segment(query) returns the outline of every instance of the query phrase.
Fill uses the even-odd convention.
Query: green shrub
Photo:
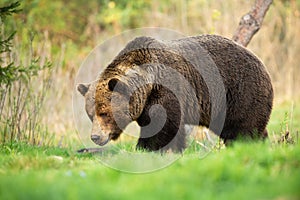
[[[0,35],[0,98],[0,142],[3,143],[19,141],[35,144],[40,143],[38,144],[44,143],[45,136],[42,136],[41,133],[45,133],[39,119],[39,115],[47,90],[50,86],[51,68],[51,62],[40,62],[38,58],[33,58],[31,50],[33,48],[29,48],[27,62],[22,62],[22,56],[13,44],[15,32],[10,33],[5,38],[6,32],[10,28],[6,24],[6,20],[9,16],[18,12],[19,2],[15,2],[7,6],[0,8],[0,24],[1,28]]]

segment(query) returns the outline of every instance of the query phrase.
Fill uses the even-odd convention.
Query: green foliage
[[[15,32],[10,33],[5,39],[4,36],[5,33],[3,33],[4,28],[3,27],[0,31],[0,63],[4,62],[3,61],[1,56],[3,53],[10,52],[10,48],[12,47],[12,40],[15,34]],[[0,26],[5,26],[3,25],[7,17],[11,15],[20,11],[16,8],[21,5],[20,4],[18,1],[7,6],[1,7],[0,10]],[[5,72],[5,70],[1,68],[2,72]]]
[[[10,33],[8,37],[5,38],[5,33],[3,33],[4,28],[2,28],[1,28],[0,33],[0,62],[1,66],[0,70],[0,74],[1,80],[0,78],[0,83],[1,89],[3,83],[7,84],[11,84],[17,77],[15,76],[17,68],[13,67],[13,63],[9,63],[6,67],[3,58],[5,58],[5,53],[11,53],[12,41],[16,32]],[[4,27],[4,23],[6,18],[11,15],[20,11],[16,8],[21,5],[18,1],[7,6],[1,7],[0,10],[0,26]]]
[[[38,58],[33,58],[31,51],[28,57],[29,63],[21,63],[21,55],[16,47],[14,47],[12,42],[16,33],[14,32],[5,38],[5,32],[2,32],[0,36],[6,39],[0,39],[0,54],[1,58],[0,63],[1,64],[0,71],[0,142],[4,143],[18,141],[25,141],[36,144],[42,142],[41,140],[46,138],[42,131],[39,118],[39,114],[47,89],[49,86],[51,63],[49,62],[40,63]],[[21,3],[17,2],[4,7],[0,8],[1,24],[1,30],[8,30],[4,28],[8,26],[6,20],[8,16],[19,11],[18,8]],[[14,52],[12,52],[12,48],[14,48]],[[40,87],[36,87],[37,83]],[[39,135],[36,131],[40,131]]]
[[[78,0],[72,1],[67,1],[63,0],[50,2],[46,0],[39,0],[37,1],[24,1],[23,5],[23,15],[21,16],[26,26],[38,32],[48,32],[52,42],[56,44],[63,42],[67,40],[71,40],[80,45],[86,45],[85,41],[91,39],[94,35],[90,31],[90,29],[100,29],[98,30],[114,28],[114,31],[120,31],[127,28],[135,28],[142,25],[142,20],[143,14],[149,6],[150,1],[113,1],[103,0],[86,2]]]
[[[99,22],[103,24],[102,25],[107,27],[107,26],[111,25],[120,26],[123,30],[126,26],[127,30],[129,28],[136,28],[142,25],[140,20],[147,8],[149,8],[150,2],[148,1],[137,0],[139,1],[112,1],[108,2],[107,7],[105,6],[101,11],[99,15],[98,16]]]
[[[15,32],[13,33],[7,37],[7,38],[0,41],[0,54],[4,53],[5,52],[9,52],[12,45],[12,40],[15,34]]]
[[[39,138],[43,132],[39,118],[42,104],[47,91],[50,86],[50,82],[49,82],[51,75],[50,71],[51,69],[51,65],[48,61],[44,66],[40,66],[36,60],[32,60],[28,66],[16,66],[12,63],[6,67],[2,67],[0,71],[1,80],[0,97],[0,113],[1,117],[0,124],[0,138],[2,143],[17,141],[26,141],[34,144],[45,143],[40,139],[45,139],[48,137]],[[45,77],[40,78],[39,74],[41,74]],[[40,87],[36,88],[37,83]]]
[[[13,3],[9,4],[11,5],[5,6],[0,8],[0,17],[1,21],[4,21],[6,18],[8,16],[21,11],[20,9],[16,9],[20,6],[20,2],[15,2]]]
[[[40,60],[36,59],[31,61],[30,65],[26,66],[15,66],[14,63],[10,63],[8,66],[2,67],[0,69],[0,75],[1,79],[0,81],[0,85],[2,89],[12,85],[15,82],[19,80],[23,81],[24,83],[28,84],[31,78],[38,75],[39,72],[46,69],[50,67],[51,65],[48,61],[44,66],[40,66],[38,62]]]

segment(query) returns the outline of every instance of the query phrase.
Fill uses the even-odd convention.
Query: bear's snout
[[[96,144],[102,146],[106,144],[110,141],[110,137],[109,135],[107,136],[91,135],[91,140]]]

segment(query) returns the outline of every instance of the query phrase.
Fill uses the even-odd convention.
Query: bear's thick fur
[[[194,37],[189,37],[171,41],[161,41],[148,37],[139,37],[129,43],[103,72],[97,80],[91,84],[81,84],[77,87],[81,94],[85,96],[87,113],[93,122],[93,127],[91,139],[98,145],[103,145],[112,140],[116,140],[120,135],[125,127],[132,121],[136,121],[141,127],[141,134],[136,147],[152,151],[171,149],[175,151],[182,151],[185,147],[185,135],[184,124],[191,124],[205,126],[217,132],[220,127],[219,136],[226,141],[239,137],[262,138],[267,137],[266,127],[271,113],[273,100],[273,91],[269,74],[260,60],[252,53],[243,47],[230,40],[220,36],[212,35],[202,35]],[[226,102],[213,111],[211,92],[215,93],[214,98],[218,97],[219,92],[214,89],[210,92],[205,77],[213,77],[215,73],[211,64],[212,62],[216,68],[221,78]],[[190,84],[190,88],[179,78],[173,75],[172,70],[178,72]],[[162,124],[162,127],[155,133],[149,128],[149,124]],[[166,85],[157,79],[168,81]],[[191,97],[194,91],[196,101]],[[162,106],[165,112],[160,111]],[[209,84],[214,85],[214,80]],[[210,126],[213,119],[214,125]],[[215,112],[214,118],[211,113]],[[199,115],[199,119],[194,117]],[[181,96],[177,94],[186,94]]]

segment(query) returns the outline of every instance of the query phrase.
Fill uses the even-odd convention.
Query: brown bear
[[[128,43],[125,47],[100,75],[98,79],[90,84],[79,84],[77,89],[85,97],[87,114],[93,123],[91,139],[98,145],[103,146],[111,140],[116,140],[120,135],[125,127],[132,121],[136,121],[141,127],[141,131],[136,148],[152,151],[164,151],[169,149],[181,152],[186,146],[186,136],[184,124],[198,125],[207,127],[222,138],[226,143],[239,137],[260,138],[267,138],[267,132],[266,127],[271,113],[273,101],[273,91],[270,77],[263,63],[250,51],[227,38],[215,35],[199,35],[201,36],[190,37],[168,41],[160,41],[150,37],[139,37]]]

